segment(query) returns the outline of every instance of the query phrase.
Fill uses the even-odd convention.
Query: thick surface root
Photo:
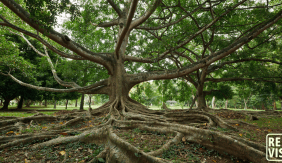
[[[128,163],[152,163],[171,162],[159,157],[172,146],[182,141],[194,142],[209,148],[216,150],[220,153],[226,152],[240,158],[251,162],[262,163],[267,162],[265,158],[265,146],[240,138],[233,136],[228,136],[220,132],[209,130],[212,127],[219,127],[236,131],[237,129],[217,116],[202,111],[182,110],[174,110],[158,111],[150,110],[129,100],[117,100],[108,103],[97,109],[87,111],[89,112],[72,113],[65,116],[49,116],[42,114],[38,114],[34,116],[23,118],[19,118],[7,119],[0,121],[0,129],[5,132],[9,130],[20,133],[30,127],[34,124],[38,124],[42,121],[52,122],[59,121],[65,121],[65,122],[46,131],[35,134],[21,134],[7,137],[3,136],[0,137],[0,150],[5,148],[27,143],[35,139],[49,139],[44,142],[31,145],[34,150],[67,143],[74,142],[93,143],[105,146],[104,150],[99,153],[92,159],[87,162],[96,162],[100,159],[103,159],[110,163],[119,163],[123,162]],[[114,128],[127,129],[137,129],[150,132],[155,132],[165,134],[172,134],[173,137],[164,142],[162,146],[153,151],[147,152],[138,148],[119,136],[114,132]],[[103,123],[95,126],[86,127],[79,129],[68,129],[69,126],[73,126],[85,121],[89,121],[103,114],[108,114],[102,119]],[[68,159],[67,154],[62,162],[67,162]],[[72,135],[71,133],[79,131],[81,134]]]

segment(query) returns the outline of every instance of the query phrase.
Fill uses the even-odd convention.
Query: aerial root
[[[197,143],[212,149],[216,150],[221,153],[227,152],[228,153],[242,159],[249,160],[253,162],[267,162],[265,158],[265,154],[264,151],[261,151],[262,147],[258,146],[254,143],[248,141],[230,137],[219,132],[212,131],[183,125],[178,124],[158,122],[138,121],[118,121],[121,123],[125,125],[154,126],[158,126],[159,129],[161,125],[165,130],[176,131],[185,135],[186,140],[192,142]]]
[[[57,135],[40,135],[38,136],[30,136],[30,137],[18,140],[14,140],[11,142],[9,142],[5,144],[0,145],[0,149],[4,149],[8,147],[16,146],[21,144],[25,144],[33,141],[34,140],[44,139],[48,138],[48,139]]]
[[[236,129],[217,116],[200,111],[178,112],[155,112],[155,114],[149,113],[149,111],[142,115],[138,109],[133,109],[132,106],[137,104],[123,100],[116,100],[103,106],[108,108],[100,108],[100,112],[91,111],[91,114],[97,115],[103,113],[107,110],[109,113],[107,117],[107,122],[95,127],[79,130],[84,132],[79,135],[55,138],[45,142],[33,145],[32,149],[72,142],[78,142],[101,144],[105,144],[105,149],[93,159],[89,162],[95,162],[99,158],[106,159],[107,162],[134,162],[138,163],[149,162],[168,162],[170,161],[155,157],[162,154],[164,151],[169,149],[173,144],[177,144],[182,139],[186,141],[197,143],[212,149],[216,150],[220,153],[226,152],[237,157],[253,162],[262,163],[267,162],[265,158],[265,147],[256,143],[251,142],[247,140],[233,136],[228,136],[218,132],[197,128],[181,124],[168,122],[195,121],[200,119],[200,122],[207,122],[208,126],[219,126],[223,128]],[[146,131],[163,133],[166,134],[171,133],[175,136],[166,142],[163,146],[156,150],[147,153],[135,147],[128,142],[116,135],[113,131],[113,126],[124,128],[138,128]],[[35,136],[22,135],[7,137],[0,137],[1,149],[17,145],[21,143],[27,143],[35,139],[44,139],[56,136],[61,130],[46,131]],[[38,115],[33,117],[19,118],[5,121],[0,121],[0,129],[7,129],[7,126],[12,127],[14,123],[19,122],[30,123],[31,120],[37,121],[46,120],[46,117],[54,121],[61,118],[50,116]],[[67,116],[64,118],[71,118],[63,125],[66,126],[71,125],[83,120],[83,117]],[[66,134],[74,130],[65,130]],[[192,119],[194,115],[197,119]]]
[[[261,145],[261,144],[250,141],[248,141],[240,137],[235,136],[231,135],[229,136],[236,140],[238,140],[243,143],[249,146],[262,152],[265,152],[265,148],[266,150],[265,146]]]
[[[116,99],[110,106],[110,110],[109,113],[112,119],[113,117],[113,119],[117,118],[117,119],[121,117],[121,116],[118,110],[120,103],[120,101]]]
[[[107,154],[109,151],[109,147],[106,147],[103,151],[98,154],[98,155],[88,162],[89,163],[94,163],[98,162],[98,158],[101,158],[106,159]]]
[[[56,121],[57,119],[57,117],[45,115],[41,115],[43,116],[34,116],[19,118],[12,119],[10,120],[6,120],[0,121],[0,127],[5,127],[5,126],[13,124],[17,122],[29,123],[31,120],[38,121]]]
[[[20,126],[11,125],[10,125],[0,128],[0,131],[3,132],[12,131],[21,129],[18,127]]]
[[[124,162],[129,163],[133,162],[140,163],[151,163],[156,162],[154,163],[168,162],[168,161],[163,159],[152,156],[135,147],[129,143],[120,138],[114,133],[112,132],[112,128],[108,128],[109,134],[108,139],[109,137],[108,145],[110,149],[107,155],[107,161],[110,162]]]
[[[87,120],[90,118],[77,117],[74,119],[72,119],[63,124],[63,125],[52,128],[55,129],[60,129],[68,126],[73,125],[82,121]]]
[[[160,155],[165,151],[169,149],[172,145],[176,144],[181,141],[182,137],[183,139],[184,134],[177,132],[177,135],[171,140],[170,140],[159,149],[155,151],[149,152],[148,154],[153,156],[157,156]]]
[[[168,117],[172,117],[171,118],[167,120],[172,121],[183,121],[181,122],[189,121],[190,123],[194,122],[198,122],[202,119],[203,120],[199,123],[203,122],[202,123],[206,121],[208,126],[210,127],[214,126],[218,126],[222,128],[230,129],[236,131],[238,131],[238,129],[237,129],[221,119],[221,118],[215,115],[210,114],[205,112],[199,111],[188,111],[184,112],[169,112],[164,115],[164,116]]]

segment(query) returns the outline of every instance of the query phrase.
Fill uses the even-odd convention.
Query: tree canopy
[[[230,2],[224,1],[193,1],[189,2],[183,1],[120,1],[107,1],[99,3],[92,1],[81,1],[77,4],[72,4],[68,0],[58,4],[51,1],[40,1],[36,3],[29,1],[20,2],[2,0],[1,2],[11,10],[5,11],[18,16],[14,19],[21,18],[25,23],[20,26],[2,16],[1,26],[6,26],[23,33],[36,39],[56,53],[61,56],[75,60],[88,60],[103,66],[111,77],[116,73],[116,63],[119,59],[124,68],[124,80],[129,81],[129,89],[136,84],[149,80],[170,79],[184,76],[214,63],[227,56],[241,57],[239,53],[246,53],[242,48],[249,48],[250,45],[255,46],[268,39],[273,38],[280,28],[277,24],[281,17],[280,5],[274,1],[269,4],[241,1],[234,1]],[[110,88],[108,84],[113,78],[106,79],[85,88],[73,83],[59,83],[72,88],[68,90],[55,90],[58,91],[78,91],[92,93],[105,93]],[[66,34],[61,34],[53,30],[51,26],[56,23],[55,15],[62,13],[63,11],[71,13],[71,21],[66,24]],[[176,68],[170,63],[176,59],[183,66]],[[55,42],[69,50],[60,50],[53,46]],[[164,69],[155,72],[157,65],[165,65]],[[32,30],[26,30],[23,26],[28,26]],[[211,65],[213,69],[221,65]],[[46,90],[55,91],[51,89],[46,88]],[[276,23],[275,27],[269,28]],[[243,20],[242,17],[249,17]]]
[[[24,86],[39,90],[64,93],[75,92],[86,94],[105,94],[109,96],[109,101],[97,109],[89,110],[89,116],[106,114],[105,123],[76,137],[68,137],[67,140],[76,140],[88,142],[103,142],[107,146],[101,155],[107,154],[107,162],[167,162],[156,157],[175,142],[180,141],[184,135],[190,140],[210,146],[219,151],[229,153],[252,162],[266,162],[265,155],[265,149],[258,144],[220,134],[216,132],[184,125],[190,123],[206,122],[209,127],[215,126],[235,130],[237,129],[218,117],[206,112],[205,96],[211,88],[218,88],[227,92],[223,97],[228,99],[232,97],[230,86],[223,84],[216,84],[220,81],[245,80],[266,80],[272,76],[271,80],[275,84],[281,82],[281,76],[274,76],[281,66],[280,44],[282,9],[282,4],[277,0],[268,1],[244,0],[152,0],[109,0],[105,1],[87,0],[82,0],[74,2],[67,0],[0,0],[0,20],[1,31],[16,33],[24,39],[49,65],[54,78],[63,88],[53,88],[21,80],[14,74],[15,70],[29,75],[36,71],[29,62],[20,57],[10,41],[6,43],[3,37],[0,42],[5,42],[4,48],[0,49],[5,62],[0,61],[2,68],[0,74],[9,77]],[[175,92],[174,84],[188,91],[193,90],[184,85],[183,81],[172,84],[166,79],[176,79],[181,77],[192,84],[198,90],[196,95],[199,105],[199,109],[195,111],[187,111],[175,112],[167,110],[150,110],[129,96],[129,92],[135,85],[153,80],[164,80],[164,87],[168,85],[171,89],[165,91]],[[129,127],[174,134],[175,138],[156,151],[148,153],[143,152],[120,138],[113,131],[113,127]],[[71,78],[67,79],[59,73],[62,67],[75,62],[76,73],[80,79]],[[62,31],[53,30],[59,20],[55,17],[62,13],[68,13],[71,17],[64,23]],[[97,73],[89,73],[83,70],[88,64],[96,67]],[[42,48],[33,47],[34,42],[28,40],[27,37],[42,43]],[[57,142],[52,140],[36,146],[52,145]],[[66,58],[61,62],[56,62],[57,58]],[[273,85],[265,84],[266,89]],[[50,51],[55,52],[56,56],[51,55]],[[222,145],[230,147],[223,150]],[[206,85],[205,81],[214,83]],[[80,82],[85,79],[91,82]]]

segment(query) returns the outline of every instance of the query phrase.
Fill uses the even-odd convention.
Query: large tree
[[[241,158],[256,162],[266,162],[264,148],[260,145],[243,140],[230,137],[212,131],[195,128],[169,122],[189,121],[186,117],[195,116],[190,121],[198,118],[207,120],[209,126],[216,125],[226,128],[235,129],[216,116],[203,112],[175,113],[168,111],[154,111],[150,110],[128,96],[130,89],[135,85],[146,81],[179,78],[197,71],[202,68],[201,74],[205,75],[208,70],[208,66],[218,62],[225,57],[229,56],[256,38],[262,33],[272,29],[273,25],[279,22],[282,16],[281,4],[275,1],[260,3],[254,1],[240,0],[229,1],[221,0],[217,1],[203,0],[191,1],[177,0],[167,1],[157,0],[151,1],[147,0],[141,1],[135,0],[121,1],[109,0],[100,2],[94,1],[81,1],[76,5],[72,4],[67,0],[60,1],[34,0],[0,0],[5,6],[1,6],[0,17],[2,21],[0,25],[34,38],[60,56],[74,60],[87,60],[102,66],[109,75],[104,79],[86,86],[80,86],[76,83],[63,81],[56,73],[56,67],[52,62],[46,49],[44,53],[35,49],[38,53],[47,59],[51,67],[54,77],[58,83],[70,89],[57,89],[33,85],[20,81],[9,71],[0,73],[11,78],[22,85],[40,90],[58,92],[75,92],[90,94],[109,94],[109,101],[98,109],[92,110],[91,115],[108,113],[109,119],[104,125],[94,128],[75,138],[69,137],[65,139],[101,143],[105,143],[107,147],[104,152],[107,156],[107,162],[167,162],[154,157],[159,155],[171,145],[185,136],[191,141],[212,147],[220,152],[227,152]],[[171,132],[176,133],[176,137],[158,150],[151,153],[146,153],[134,147],[130,144],[119,138],[112,131],[112,125],[121,127],[126,126],[138,127],[145,130],[153,130],[166,133]],[[52,28],[56,23],[56,16],[63,12],[71,13],[71,21],[67,25],[67,29],[63,35]],[[240,26],[241,35],[226,33],[225,27],[240,23],[245,23]],[[172,61],[174,57],[192,60],[178,68],[174,68]],[[204,47],[200,56],[188,49],[198,44],[199,40],[203,41]],[[213,48],[209,47],[214,37],[218,40],[222,40],[218,47]],[[37,145],[37,147],[59,143],[55,140]],[[156,71],[159,65],[168,65],[165,70]],[[60,49],[59,45],[69,50]],[[197,88],[203,87],[201,82]],[[101,153],[101,158],[106,156]],[[259,11],[262,7],[264,12]],[[222,146],[229,146],[223,149]]]

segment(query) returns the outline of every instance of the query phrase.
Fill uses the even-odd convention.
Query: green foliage
[[[210,94],[206,96],[212,97],[214,96],[218,99],[232,99],[232,98],[234,94],[232,90],[231,86],[222,84],[218,84],[217,86],[217,90],[220,90],[218,91],[214,91]]]
[[[156,90],[156,87],[154,83],[152,82],[145,82],[140,84],[139,84],[133,87],[130,92],[130,97],[133,99],[146,105],[150,105],[151,104],[155,105],[159,105],[160,101],[160,96]]]
[[[79,8],[80,7],[76,4],[72,4],[70,0],[52,0],[54,1],[46,0],[24,0],[26,7],[30,14],[30,16],[41,24],[45,26],[42,27],[49,28],[55,25],[57,20],[56,21],[56,16],[62,13],[62,12],[69,13],[71,16],[71,20],[80,15]]]

